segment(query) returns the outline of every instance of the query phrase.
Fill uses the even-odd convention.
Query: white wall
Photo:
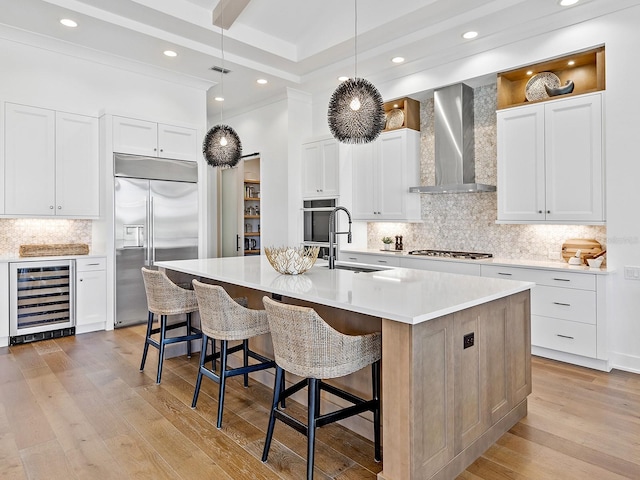
[[[640,216],[637,209],[640,204],[640,190],[637,185],[640,174],[639,150],[636,143],[640,130],[640,98],[637,94],[637,82],[640,77],[640,65],[634,59],[634,53],[640,49],[640,5],[620,12],[472,56],[463,60],[380,84],[370,77],[385,99],[397,98],[509,69],[603,44],[606,48],[606,87],[605,109],[607,230],[608,266],[617,270],[611,275],[607,312],[610,358],[612,367],[640,373],[640,281],[624,280],[623,275],[624,265],[640,266]],[[326,110],[330,92],[315,92],[313,99],[313,135],[327,134]]]
[[[258,152],[261,156],[261,241],[263,246],[278,246],[295,244],[301,194],[300,181],[300,146],[304,138],[309,136],[311,125],[311,103],[308,95],[294,90],[288,90],[287,96],[249,112],[222,120],[237,131],[243,145],[243,154]]]

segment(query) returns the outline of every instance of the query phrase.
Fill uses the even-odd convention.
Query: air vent
[[[231,71],[228,69],[219,66],[215,66],[215,65],[209,69],[219,73],[226,74],[230,73]]]

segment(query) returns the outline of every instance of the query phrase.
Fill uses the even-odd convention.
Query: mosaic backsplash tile
[[[88,220],[46,219],[28,219],[0,219],[0,256],[18,256],[20,244],[54,244],[77,243],[87,243],[91,248],[92,236],[92,222]]]
[[[606,245],[606,227],[581,225],[530,225],[496,224],[497,212],[497,194],[493,193],[474,193],[421,195],[422,223],[369,223],[367,230],[368,248],[381,248],[381,237],[402,235],[405,250],[425,248],[461,250],[491,253],[498,258],[541,260],[560,259],[561,246],[564,241],[571,238],[592,238]],[[474,88],[476,182],[495,185],[497,181],[496,112],[496,84]],[[434,103],[432,98],[421,102],[420,116],[421,124],[421,181],[426,185],[435,185],[435,154],[433,121],[434,113]]]

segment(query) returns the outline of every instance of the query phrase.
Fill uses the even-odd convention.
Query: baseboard
[[[629,355],[616,352],[610,352],[610,363],[612,366],[612,368],[633,373],[640,374],[640,356]]]
[[[592,358],[549,349],[532,345],[531,350],[532,355],[538,356],[576,365],[607,372],[611,370],[611,366],[610,361],[597,359]]]

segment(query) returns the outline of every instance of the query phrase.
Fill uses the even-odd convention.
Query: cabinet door
[[[166,158],[196,161],[198,149],[196,131],[189,128],[160,124],[158,126],[158,147],[159,151],[158,156]]]
[[[379,214],[380,213],[376,203],[376,188],[374,185],[377,175],[377,156],[375,150],[376,142],[363,145],[354,145],[352,163],[353,168],[352,215],[354,220],[378,220]]]
[[[100,190],[99,173],[99,134],[97,118],[66,113],[56,112],[56,215],[65,216],[84,217],[99,216],[99,194]]]
[[[407,157],[405,131],[391,133],[381,136],[377,144],[377,192],[380,219],[389,220],[399,220],[404,219],[406,192],[409,187],[405,188],[404,173],[404,166]]]
[[[76,325],[79,327],[83,325],[87,325],[106,321],[107,304],[106,291],[106,270],[94,270],[77,272],[76,291]]]
[[[152,156],[158,156],[158,138],[157,123],[115,116],[113,118],[113,152]]]
[[[547,220],[562,221],[604,221],[603,190],[602,128],[602,106],[600,93],[547,103],[545,107],[546,196]]]
[[[53,178],[55,174],[55,112],[51,110],[6,103],[5,111],[5,213],[27,215],[54,215],[55,193]]]
[[[498,220],[513,221],[545,221],[545,195],[544,108],[541,104],[519,108],[499,111],[497,115],[497,159],[498,187],[497,191],[498,205]]]
[[[322,150],[322,184],[321,188],[323,196],[335,196],[339,195],[339,146],[337,141],[332,139],[321,142]]]
[[[321,146],[320,142],[312,142],[314,143],[304,144],[302,150],[302,198],[317,197],[322,196],[320,182],[322,175],[322,169]]]

